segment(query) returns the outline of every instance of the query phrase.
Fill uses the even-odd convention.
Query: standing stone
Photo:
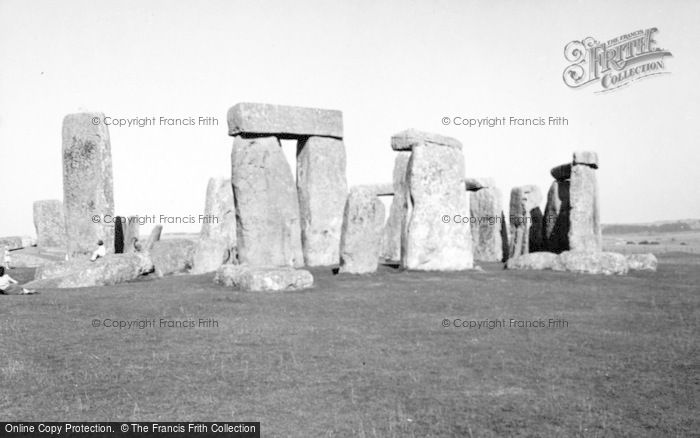
[[[407,196],[408,192],[408,188],[406,180],[406,175],[408,167],[408,163],[411,155],[411,151],[398,151],[395,160],[393,175],[393,184],[394,194],[390,209],[389,217],[384,228],[382,240],[382,248],[380,256],[386,260],[396,261],[400,261],[401,255],[401,239],[402,229],[408,206]]]
[[[408,165],[407,177],[408,193],[408,207],[402,234],[401,266],[405,268],[417,270],[464,270],[473,268],[472,240],[470,228],[456,224],[443,222],[443,216],[467,215],[469,211],[469,199],[464,188],[464,174],[465,166],[461,143],[451,138],[410,130],[396,135],[392,139],[392,147],[397,150],[411,149],[412,153]]]
[[[138,216],[129,216],[123,224],[124,234],[124,253],[129,253],[136,252],[137,243],[139,239],[140,234],[140,225]]]
[[[510,207],[510,241],[509,258],[517,257],[521,255],[543,250],[544,245],[543,243],[542,226],[543,216],[539,205],[542,200],[542,195],[538,187],[533,185],[528,185],[513,188],[511,192]]]
[[[42,247],[63,247],[65,244],[65,223],[64,219],[63,206],[61,200],[40,200],[33,203],[33,217],[37,238],[37,246]]]
[[[469,192],[470,200],[470,215],[473,220],[470,220],[470,225],[472,236],[474,259],[480,261],[490,261],[499,262],[503,260],[503,244],[502,237],[505,226],[503,219],[503,212],[501,202],[501,192],[491,184],[489,187]]]
[[[278,137],[245,138],[241,136],[235,136],[231,155],[232,169],[232,183],[235,201],[238,254],[238,262],[256,266],[303,266],[303,256],[301,246],[301,233],[297,193],[290,167],[283,154]]]
[[[199,240],[193,258],[193,267],[190,272],[195,274],[215,271],[223,264],[235,258],[236,246],[236,219],[231,180],[224,178],[210,178],[207,187],[204,214],[205,220],[202,225]]]
[[[599,215],[598,190],[595,172],[595,168],[588,165],[573,165],[570,183],[570,225],[568,236],[570,251],[591,251],[595,252],[602,251],[602,236]]]
[[[570,199],[569,191],[570,187],[569,181],[554,181],[549,190],[545,209],[544,224],[544,237],[546,250],[557,254],[569,250],[569,243],[568,239],[569,227]]]
[[[343,140],[327,137],[312,136],[299,141],[297,149],[297,185],[303,254],[305,266],[325,266],[339,264],[339,249],[344,206],[347,195],[346,168],[346,155]]]
[[[350,191],[345,206],[340,246],[340,272],[358,274],[376,272],[378,264],[380,248],[385,215],[385,207],[373,191],[355,188]]]
[[[114,219],[114,254],[120,254],[124,252],[124,225],[123,227],[124,218],[120,216],[116,216]]]
[[[102,240],[110,253],[113,249],[113,239],[114,227],[103,220],[106,215],[113,216],[114,208],[111,149],[108,128],[102,122],[104,115],[100,113],[79,113],[67,115],[64,119],[62,137],[64,208],[65,225],[68,257],[93,252],[98,240]]]
[[[146,242],[141,249],[142,252],[147,252],[151,250],[156,242],[160,241],[160,239],[163,227],[162,225],[155,225],[152,230]]]

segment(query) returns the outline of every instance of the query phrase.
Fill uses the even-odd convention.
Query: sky
[[[552,180],[548,170],[570,160],[574,150],[594,150],[600,157],[598,175],[602,223],[643,222],[700,217],[697,164],[700,160],[697,120],[700,115],[699,58],[698,54],[700,1],[491,1],[247,1],[0,1],[0,236],[33,235],[32,203],[39,199],[62,199],[61,124],[66,113],[97,110],[112,118],[156,117],[181,118],[215,117],[219,126],[110,127],[116,214],[182,216],[202,214],[208,178],[229,175],[232,138],[227,136],[226,111],[238,102],[258,102],[336,109],[343,111],[348,185],[391,181],[395,155],[390,146],[390,135],[410,127],[453,137],[463,142],[467,177],[494,177],[507,205],[511,187],[536,183],[545,194]],[[666,74],[647,78],[610,93],[595,93],[595,87],[569,88],[563,82],[565,44],[590,36],[602,41],[651,26],[659,29],[654,40],[674,56],[665,58]],[[441,119],[497,117],[528,118],[559,116],[568,118],[568,126],[470,127],[443,124]],[[198,232],[200,224],[165,225],[165,232]],[[294,169],[294,143],[284,142],[283,149]]]

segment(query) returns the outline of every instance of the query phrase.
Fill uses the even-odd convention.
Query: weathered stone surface
[[[568,180],[571,176],[572,167],[571,163],[566,163],[552,168],[550,172],[553,178],[558,181],[564,181]]]
[[[64,262],[44,265],[37,268],[34,281],[27,283],[24,287],[32,289],[37,288],[72,288],[111,285],[131,280],[154,269],[149,255],[140,253],[132,253],[130,254],[108,254],[104,257],[92,262],[84,258],[77,258]]]
[[[4,250],[6,246],[10,250],[20,249],[24,247],[23,242],[21,236],[7,236],[0,238],[0,250]]]
[[[413,129],[407,129],[392,136],[391,141],[392,150],[401,151],[408,151],[412,150],[414,146],[419,145],[431,144],[433,145],[444,146],[461,150],[463,145],[457,140],[453,138],[433,133],[424,132]]]
[[[427,141],[412,143],[412,154],[408,165],[407,180],[409,192],[407,216],[402,235],[401,264],[403,268],[418,270],[461,270],[473,268],[472,239],[469,227],[452,223],[443,223],[442,216],[464,215],[469,209],[469,199],[463,183],[465,166],[460,143],[454,139],[444,139],[441,144]]]
[[[297,186],[303,255],[306,266],[323,266],[339,264],[339,247],[344,205],[347,194],[345,147],[342,140],[332,138],[312,136],[304,141],[299,141],[297,149]]]
[[[155,242],[149,252],[153,265],[156,276],[161,277],[165,275],[181,272],[185,272],[191,268],[193,264],[193,257],[196,243],[189,239],[173,238],[171,239],[166,239]]]
[[[499,190],[495,188],[483,188],[477,191],[473,191],[469,193],[470,199],[470,225],[472,236],[472,244],[474,259],[478,261],[494,261],[499,262],[503,260],[503,233],[506,226],[501,201],[501,194]]]
[[[193,258],[193,266],[190,272],[196,274],[215,271],[221,265],[231,260],[236,255],[236,220],[232,186],[230,179],[222,178],[211,178],[208,183],[206,194],[204,214],[209,219],[202,224],[199,239]]]
[[[516,270],[548,270],[557,269],[561,270],[561,265],[558,255],[550,252],[535,252],[508,259],[506,265],[507,269]]]
[[[127,253],[136,252],[137,243],[140,237],[140,225],[138,216],[128,216],[123,224],[124,238],[124,252]]]
[[[12,268],[33,268],[46,265],[52,264],[56,262],[56,260],[40,256],[41,255],[23,253],[19,251],[12,253]]]
[[[658,262],[656,257],[650,253],[644,254],[631,254],[626,256],[629,267],[630,270],[653,271],[655,272],[657,269]]]
[[[98,240],[102,240],[108,252],[113,251],[114,231],[113,225],[103,220],[105,215],[114,216],[114,210],[111,149],[109,133],[106,125],[100,122],[104,119],[103,113],[79,113],[67,115],[63,121],[63,168],[64,214],[68,258],[78,255],[87,254],[93,251]],[[98,217],[100,221],[94,222],[92,217]],[[101,121],[97,124],[93,123],[93,119]]]
[[[400,151],[396,154],[393,172],[393,190],[394,194],[390,208],[389,216],[384,228],[380,255],[383,259],[393,261],[400,261],[401,255],[401,237],[408,207],[407,195],[408,197],[407,175],[408,163],[411,155],[411,151]]]
[[[376,196],[394,196],[394,191],[393,184],[387,183],[378,183],[374,184],[367,184],[357,185],[353,187],[364,191],[371,192]]]
[[[313,277],[310,272],[302,269],[295,269],[291,267],[253,267],[246,265],[223,264],[219,267],[214,278],[214,282],[226,286],[239,288],[244,291],[290,291],[311,288],[313,285]]]
[[[378,265],[381,246],[382,231],[385,217],[385,211],[383,203],[378,199],[373,191],[360,188],[351,188],[345,207],[342,228],[340,247],[340,272],[358,274],[375,272]]]
[[[250,134],[265,136],[273,135],[279,138],[290,139],[298,139],[303,137],[316,136],[343,138],[343,128],[342,111],[333,110],[255,103],[239,103],[229,109],[227,118],[230,136],[234,136]]]
[[[303,257],[301,245],[301,231],[299,215],[299,206],[293,176],[276,137],[245,138],[238,136],[234,138],[231,158],[232,166],[232,181],[236,211],[237,228],[238,263],[256,266],[303,266]]]
[[[548,194],[544,217],[544,231],[545,249],[558,254],[569,249],[568,235],[569,231],[570,197],[569,193],[570,185],[570,181],[554,181],[550,187]]]
[[[150,233],[149,237],[145,243],[141,248],[141,252],[147,252],[151,250],[154,244],[160,240],[163,227],[162,225],[155,225]]]
[[[628,263],[626,257],[620,253],[604,252],[570,251],[566,251],[559,254],[559,265],[554,268],[556,270],[568,271],[572,272],[611,275],[611,274],[622,275],[628,273]]]
[[[543,216],[539,206],[542,201],[542,195],[540,190],[537,186],[531,185],[527,185],[513,188],[511,192],[510,207],[510,239],[509,258],[515,257],[532,252],[542,251],[544,247],[544,241],[542,232],[543,224]]]
[[[466,191],[476,191],[480,190],[484,188],[495,187],[495,184],[492,178],[465,178],[464,180],[465,186]]]
[[[583,164],[598,169],[598,157],[596,152],[590,151],[576,151],[573,155],[573,165]]]
[[[63,205],[60,200],[41,200],[33,202],[33,219],[37,237],[37,246],[44,247],[62,247],[66,244],[65,237],[65,223],[64,218]]]
[[[570,225],[568,236],[570,251],[602,251],[602,236],[599,215],[598,187],[594,168],[586,165],[573,166],[570,182]]]

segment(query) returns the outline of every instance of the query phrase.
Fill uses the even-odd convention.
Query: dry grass
[[[315,270],[316,288],[308,291],[280,294],[241,293],[212,284],[212,275],[179,276],[101,288],[44,291],[40,296],[0,296],[0,413],[3,420],[26,421],[137,421],[216,420],[261,421],[263,436],[357,436],[361,437],[488,436],[685,436],[700,432],[697,412],[700,389],[700,256],[676,253],[662,255],[658,273],[636,273],[626,277],[602,277],[549,272],[502,271],[500,264],[484,264],[485,271],[449,274],[402,272],[386,267],[372,276],[332,276],[329,270]],[[562,318],[570,323],[565,329],[467,329],[441,326],[442,319]],[[93,319],[215,318],[219,328],[154,328],[123,330],[90,326]],[[29,279],[32,270],[12,271],[13,277]]]

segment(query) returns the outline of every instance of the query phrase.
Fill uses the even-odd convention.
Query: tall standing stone
[[[125,219],[119,215],[114,218],[114,253],[119,254],[124,253],[124,225]]]
[[[339,248],[345,201],[347,197],[346,164],[345,148],[342,140],[329,137],[312,136],[298,141],[297,152],[297,186],[301,224],[301,232],[304,261],[307,266],[325,266],[339,264]]]
[[[241,136],[235,136],[231,155],[232,169],[232,183],[235,201],[238,254],[238,262],[256,266],[303,266],[298,198],[291,170],[284,156],[278,138],[274,137],[265,137],[245,138]]]
[[[124,253],[129,253],[136,252],[136,248],[140,235],[140,225],[138,216],[129,216],[123,224],[124,234]]]
[[[569,191],[570,182],[556,180],[552,184],[549,190],[545,209],[544,220],[544,237],[546,250],[557,254],[569,250],[569,243],[568,239],[569,227],[570,198]]]
[[[208,183],[206,193],[204,217],[199,238],[193,257],[193,266],[190,272],[195,274],[216,271],[222,264],[235,259],[236,247],[236,217],[231,180],[226,178],[211,178]]]
[[[61,200],[41,200],[33,202],[33,217],[37,238],[37,246],[42,247],[62,247],[66,244],[65,237],[65,225],[63,207]]]
[[[105,116],[100,113],[77,113],[68,115],[64,118],[62,136],[64,211],[68,257],[89,253],[95,249],[98,240],[103,240],[109,253],[113,250],[114,234],[114,227],[103,220],[106,215],[113,216],[114,210],[111,149],[108,128],[102,122]]]
[[[505,226],[501,201],[501,193],[495,186],[492,181],[488,181],[487,187],[469,192],[470,200],[470,215],[472,219],[470,225],[472,236],[474,259],[480,261],[490,261],[499,262],[503,260],[503,230]]]
[[[401,255],[401,237],[403,224],[406,216],[408,205],[408,188],[406,178],[409,160],[411,155],[411,151],[397,151],[393,172],[393,184],[394,194],[391,205],[388,219],[383,230],[381,257],[387,260],[400,261]]]
[[[543,223],[542,225],[543,216],[539,205],[542,200],[541,192],[537,186],[531,185],[527,185],[513,188],[511,192],[510,207],[510,240],[509,258],[517,257],[521,255],[543,250],[544,247],[542,231]]]
[[[361,274],[375,272],[378,265],[382,234],[385,216],[385,207],[373,191],[355,188],[350,191],[345,207],[340,246],[340,272]]]
[[[465,166],[461,143],[455,139],[438,135],[411,130],[407,130],[392,137],[392,147],[396,150],[411,150],[412,154],[408,164],[407,178],[408,192],[408,207],[402,235],[401,265],[405,268],[416,270],[463,270],[473,268],[472,240],[470,228],[452,223],[445,223],[443,217],[453,217],[457,215],[466,215],[469,211],[469,200],[464,187],[464,174]]]
[[[599,214],[598,187],[595,173],[597,165],[593,166],[589,164],[573,164],[570,182],[570,228],[568,234],[569,246],[572,251],[602,251],[602,238]]]

